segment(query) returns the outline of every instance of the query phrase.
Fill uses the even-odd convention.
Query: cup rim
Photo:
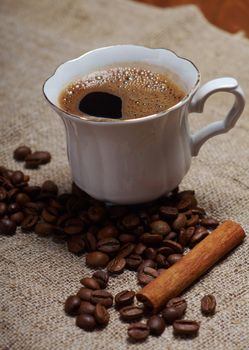
[[[114,125],[131,124],[148,121],[154,119],[167,115],[168,113],[181,107],[192,97],[199,87],[201,78],[201,74],[199,70],[195,64],[189,59],[179,55],[174,51],[170,49],[166,48],[151,48],[141,45],[123,44],[125,45],[113,45],[97,48],[89,51],[71,60],[68,60],[59,65],[54,71],[53,74],[48,77],[43,84],[42,91],[45,98],[48,102],[58,113],[62,113],[72,120],[94,124],[109,125]],[[97,117],[92,116],[86,117],[73,114],[67,112],[52,102],[48,97],[45,92],[45,85],[51,78],[55,76],[58,70],[64,65],[69,62],[77,61],[84,57],[90,53],[107,49],[115,47],[124,47],[126,46],[132,47],[131,46],[154,50],[164,50],[169,51],[174,54],[178,58],[187,61],[194,67],[197,73],[197,77],[196,81],[194,85],[190,90],[188,94],[176,104],[166,110],[153,114],[138,118],[126,119],[116,119],[108,118],[108,121],[101,121],[97,120]]]

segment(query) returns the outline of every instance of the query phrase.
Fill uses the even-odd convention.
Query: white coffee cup
[[[73,180],[75,184],[94,198],[105,201],[122,204],[130,204],[151,201],[169,192],[179,185],[190,166],[192,156],[197,156],[199,150],[203,143],[211,137],[226,132],[233,127],[244,109],[245,101],[243,92],[237,81],[232,78],[221,78],[210,81],[200,88],[200,74],[193,62],[178,56],[168,49],[154,49],[132,45],[119,45],[93,50],[75,59],[60,65],[56,71],[45,83],[43,88],[46,99],[63,120],[66,128],[68,157],[71,168]],[[132,62],[139,62],[148,64],[157,65],[179,77],[187,95],[178,104],[163,112],[136,119],[126,120],[110,120],[103,122],[94,117],[80,117],[67,113],[61,109],[58,100],[59,95],[67,84],[90,73],[110,65],[123,63],[132,64]],[[232,93],[235,97],[235,103],[223,120],[214,122],[191,135],[189,131],[187,115],[192,112],[202,113],[205,102],[210,95],[220,91]]]

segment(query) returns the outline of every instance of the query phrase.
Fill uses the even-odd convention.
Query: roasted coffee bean
[[[161,244],[163,240],[163,236],[159,234],[155,234],[145,233],[140,236],[140,241],[146,245],[149,246],[156,246],[161,245]]]
[[[167,257],[167,262],[168,260],[169,265],[172,265],[179,261],[182,257],[184,255],[180,254],[171,254],[171,255]]]
[[[118,252],[117,257],[124,258],[131,254],[133,251],[135,247],[135,244],[131,243],[126,243],[122,246],[121,247]]]
[[[157,250],[151,247],[148,248],[147,247],[143,253],[143,257],[146,259],[149,259],[154,260],[157,254]]]
[[[180,200],[177,205],[177,208],[179,212],[183,212],[185,211],[193,208],[196,207],[197,203],[197,201],[194,195],[184,195]]]
[[[17,203],[21,206],[25,206],[25,204],[31,201],[31,198],[25,193],[18,193],[15,200],[16,200]]]
[[[180,244],[184,247],[188,246],[191,239],[195,231],[195,227],[191,226],[186,229],[182,228],[180,231],[178,240]]]
[[[110,218],[116,220],[114,219],[118,219],[126,215],[127,213],[127,207],[123,206],[110,206],[108,212],[109,212],[109,216]]]
[[[87,288],[95,290],[99,290],[100,289],[100,285],[99,284],[94,278],[87,277],[80,279],[80,283]]]
[[[133,304],[134,299],[135,295],[135,293],[134,291],[124,290],[120,292],[115,296],[115,307],[118,308],[123,308],[125,306]]]
[[[185,227],[187,220],[186,216],[182,213],[180,213],[174,221],[172,225],[172,229],[177,232],[181,231],[179,230]]]
[[[79,220],[79,222],[70,224],[71,223],[66,224],[68,225],[64,227],[64,233],[67,235],[77,235],[83,232],[84,227],[83,223]]]
[[[158,267],[163,268],[168,268],[170,265],[168,261],[167,262],[167,257],[166,257],[162,254],[157,254],[155,260],[158,266]]]
[[[118,231],[116,227],[112,225],[107,225],[99,230],[97,234],[97,239],[100,240],[106,238],[116,238],[118,235]]]
[[[95,313],[94,311],[94,316],[98,324],[103,325],[101,326],[106,326],[109,322],[110,317],[109,313],[104,305],[100,304],[96,304]]]
[[[51,224],[47,223],[37,223],[35,226],[34,230],[37,235],[44,237],[52,235],[55,229],[55,226]]]
[[[16,231],[16,223],[7,218],[4,218],[0,220],[0,234],[2,235],[11,236],[9,235],[14,235]]]
[[[196,226],[199,222],[199,215],[191,215],[191,217],[187,220],[186,225],[186,227],[192,226]]]
[[[76,254],[80,254],[84,252],[85,248],[85,242],[82,235],[74,235],[67,238],[67,247],[69,252]]]
[[[145,285],[149,283],[157,277],[158,277],[159,274],[158,273],[154,268],[148,267],[146,267],[142,270],[144,271],[139,272],[137,276],[139,284]]]
[[[24,161],[26,157],[30,154],[31,154],[31,149],[29,147],[25,146],[20,146],[14,150],[13,154],[13,158],[18,161]]]
[[[15,186],[19,184],[24,182],[24,173],[20,171],[14,171],[11,177],[11,181]]]
[[[174,321],[179,319],[183,317],[184,313],[181,310],[174,307],[166,307],[162,312],[162,316],[167,324],[172,324]]]
[[[88,216],[91,221],[95,223],[97,223],[104,219],[106,214],[106,211],[104,207],[100,206],[93,206],[88,209]]]
[[[154,221],[150,224],[151,232],[151,233],[156,234],[164,235],[168,234],[171,230],[170,226],[168,225],[166,221],[160,220],[156,220],[158,221]]]
[[[51,160],[51,156],[49,152],[45,151],[36,151],[28,155],[25,159],[26,164],[32,162],[38,162],[40,164],[46,164],[50,162]]]
[[[170,299],[166,305],[166,307],[173,307],[179,309],[184,314],[187,308],[187,304],[186,300],[180,297],[176,297],[171,299]]]
[[[156,268],[157,264],[156,265],[155,261],[148,259],[146,260],[144,260],[139,266],[137,270],[138,272],[142,272],[146,266],[147,267]]]
[[[39,219],[40,218],[36,215],[29,215],[22,221],[21,225],[21,229],[24,231],[29,231],[33,229],[37,223]]]
[[[8,205],[8,210],[7,208],[8,214],[13,214],[21,210],[21,208],[19,204],[17,203],[12,203]]]
[[[136,239],[135,235],[126,233],[122,233],[124,234],[120,234],[118,237],[118,238],[120,242],[125,244],[126,243],[134,242]]]
[[[95,251],[97,247],[97,244],[95,236],[92,232],[87,232],[84,238],[85,239],[86,249],[91,252]]]
[[[157,254],[161,254],[165,256],[166,257],[174,253],[174,250],[172,248],[166,247],[161,247],[157,249]]]
[[[159,209],[159,214],[161,218],[165,220],[170,222],[174,221],[177,217],[178,216],[178,212],[177,208],[173,207],[165,206],[161,206]]]
[[[96,326],[96,322],[94,316],[86,313],[82,313],[76,317],[76,325],[80,328],[85,330],[86,331],[92,331],[94,330]]]
[[[81,304],[81,299],[77,296],[73,295],[68,297],[65,303],[64,309],[67,314],[72,315],[77,315],[79,313],[79,309]]]
[[[105,267],[109,261],[109,256],[106,254],[99,251],[95,251],[95,252],[88,253],[86,256],[86,264],[90,267],[96,268],[101,267]]]
[[[144,252],[146,248],[146,246],[142,243],[138,243],[134,248],[133,253],[138,255],[142,255]]]
[[[183,247],[178,243],[174,241],[170,240],[163,240],[163,246],[166,247],[167,247],[173,250],[175,254],[176,253],[180,253],[179,254],[183,253]]]
[[[190,336],[192,337],[197,336],[200,326],[200,325],[198,322],[189,320],[176,320],[175,322],[174,320],[173,326],[174,334],[180,336]]]
[[[27,194],[30,198],[34,199],[38,197],[40,193],[41,189],[40,186],[28,186],[23,188],[23,192]]]
[[[173,231],[170,232],[166,235],[164,237],[165,240],[176,240],[177,238],[177,233]]]
[[[10,216],[10,220],[16,223],[17,227],[18,225],[19,227],[24,219],[24,214],[20,211],[19,211],[11,215]]]
[[[150,317],[147,322],[147,323],[148,328],[149,326],[150,334],[159,336],[160,335],[164,332],[165,328],[166,327],[165,322],[163,318],[157,315],[154,315]]]
[[[121,319],[125,321],[132,321],[138,319],[139,319],[143,316],[144,312],[143,308],[136,306],[129,305],[124,307],[119,310]]]
[[[19,189],[17,188],[13,188],[9,190],[7,194],[7,197],[9,201],[14,201],[16,197],[19,192]]]
[[[214,296],[210,294],[209,295],[205,295],[201,300],[201,310],[203,314],[207,316],[212,315],[215,313],[216,305],[216,300]]]
[[[206,218],[202,218],[200,221],[201,225],[209,228],[216,228],[219,224],[218,220],[214,219],[216,218],[208,217],[204,217]]]
[[[117,256],[108,263],[107,267],[107,271],[112,274],[118,274],[122,273],[124,269],[126,264],[126,260],[123,258],[119,256]]]
[[[50,180],[46,180],[42,185],[41,187],[41,191],[44,193],[51,193],[49,194],[57,195],[58,193],[58,187],[54,182]]]
[[[109,276],[108,272],[101,270],[94,272],[92,277],[99,283],[101,289],[102,289],[106,288],[107,285],[109,280]]]
[[[95,309],[95,305],[88,301],[81,301],[80,307],[79,310],[79,314],[85,313],[88,314],[94,315]]]
[[[201,241],[209,235],[209,234],[208,230],[204,227],[202,226],[200,226],[196,228],[192,237],[191,238],[189,246],[192,247]]]
[[[135,214],[128,214],[130,215],[126,215],[122,220],[122,223],[125,228],[129,230],[133,230],[134,229],[139,225],[140,221],[139,217]]]
[[[113,238],[104,238],[97,242],[97,249],[102,252],[109,254],[114,253],[118,251],[120,247],[120,243],[117,239]]]
[[[137,270],[137,269],[142,262],[142,257],[140,255],[132,254],[130,255],[126,258],[126,268],[132,270]]]
[[[0,218],[4,216],[7,212],[7,207],[6,203],[2,202],[0,202]]]
[[[28,158],[32,155],[27,156],[28,159],[25,160],[25,168],[28,169],[37,169],[41,163],[41,160],[40,159],[36,159]]]
[[[52,208],[47,209],[49,208],[44,208],[42,212],[42,217],[45,222],[50,223],[56,223],[57,219],[57,215],[55,215],[56,213],[52,210],[50,209]],[[50,212],[53,211],[53,213]]]
[[[146,340],[150,333],[149,328],[146,324],[139,322],[135,323],[133,323],[129,325],[128,330],[128,335],[132,340],[137,341],[142,341]]]
[[[5,188],[4,187],[0,187],[0,201],[4,201],[5,200],[7,196],[7,192]]]
[[[103,305],[108,308],[110,308],[113,304],[113,298],[112,294],[104,290],[94,290],[92,293],[90,301],[94,304],[98,304],[99,303]]]
[[[90,301],[91,299],[92,294],[93,290],[92,289],[81,287],[83,288],[80,288],[77,294],[77,295],[81,300],[86,301]]]

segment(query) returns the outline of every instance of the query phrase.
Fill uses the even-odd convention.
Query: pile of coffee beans
[[[25,162],[25,168],[30,169],[36,169],[41,165],[43,165],[49,163],[51,159],[51,156],[49,152],[45,151],[38,151],[32,152],[30,147],[23,145],[25,146],[20,146],[13,152],[13,156],[15,160],[21,162]]]
[[[0,234],[9,236],[15,234],[18,225],[24,233],[34,232],[41,237],[51,236],[53,241],[57,243],[65,243],[70,252],[79,255],[85,254],[87,266],[95,269],[106,268],[106,272],[98,269],[92,277],[84,277],[81,282],[83,286],[77,294],[68,298],[64,310],[71,315],[77,315],[76,324],[87,331],[106,325],[110,319],[107,309],[113,305],[113,296],[105,290],[109,276],[114,276],[122,273],[126,269],[133,271],[137,274],[138,283],[142,286],[147,284],[172,265],[178,262],[186,252],[197,244],[209,234],[219,224],[217,220],[207,215],[204,209],[198,206],[194,191],[190,190],[179,192],[178,187],[168,195],[150,203],[137,205],[123,206],[117,205],[111,206],[92,198],[73,184],[72,193],[59,193],[57,184],[50,179],[39,185],[29,185],[30,178],[21,171],[12,171],[0,165]],[[138,340],[144,339],[150,334],[160,334],[164,329],[166,324],[173,324],[175,335],[188,334],[197,334],[199,325],[193,321],[180,320],[186,309],[186,304],[184,300],[173,301],[166,305],[160,316],[156,315],[149,319],[146,325],[138,321],[145,313],[143,307],[133,304],[135,292],[131,291],[123,291],[115,297],[115,307],[119,310],[121,319],[128,322],[137,321],[128,328],[128,333],[131,338]],[[14,158],[19,161],[25,161],[28,168],[35,168],[50,161],[51,157],[48,152],[32,152],[28,146],[22,146],[14,151]],[[211,296],[205,296],[202,301],[202,314],[211,315],[215,310],[215,299]]]

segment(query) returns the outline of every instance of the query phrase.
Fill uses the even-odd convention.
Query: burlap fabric
[[[1,148],[0,163],[16,170],[21,166],[12,160],[12,149],[23,143],[38,149],[48,149],[53,155],[52,162],[39,171],[27,171],[32,177],[32,183],[40,183],[47,178],[57,182],[62,190],[69,189],[71,180],[66,155],[65,135],[62,123],[45,102],[41,90],[43,82],[61,62],[78,56],[84,52],[97,47],[120,43],[133,43],[156,47],[167,47],[193,60],[200,67],[203,82],[215,77],[230,75],[238,78],[248,97],[249,55],[248,40],[238,35],[232,36],[210,25],[194,6],[163,10],[123,0],[70,0],[1,0],[0,5],[1,112],[0,137]],[[86,333],[75,326],[75,319],[65,316],[62,304],[68,295],[77,291],[80,278],[92,272],[85,267],[84,258],[75,257],[66,250],[65,246],[56,244],[49,239],[39,238],[34,234],[24,234],[19,232],[13,237],[1,237],[0,257],[1,277],[1,318],[0,345],[2,349],[30,350],[87,349],[199,349],[249,349],[248,318],[248,240],[225,259],[189,290],[185,294],[189,305],[186,318],[201,320],[200,336],[193,340],[174,340],[171,327],[167,328],[160,338],[150,337],[145,343],[137,345],[128,343],[126,337],[127,325],[119,321],[117,312],[111,311],[111,322],[103,332]],[[204,145],[183,182],[182,189],[187,188],[195,189],[201,206],[220,219],[232,218],[239,222],[248,232],[249,192],[249,140],[248,136],[249,124],[247,107],[236,127],[227,134],[212,139]],[[190,118],[192,127],[196,129],[223,116],[232,100],[221,94],[209,100],[204,115],[194,115]],[[126,288],[137,289],[136,279],[133,273],[126,272],[120,276],[110,280],[109,289],[116,293]],[[200,298],[206,293],[214,293],[218,303],[216,316],[209,318],[202,317],[200,311]]]

